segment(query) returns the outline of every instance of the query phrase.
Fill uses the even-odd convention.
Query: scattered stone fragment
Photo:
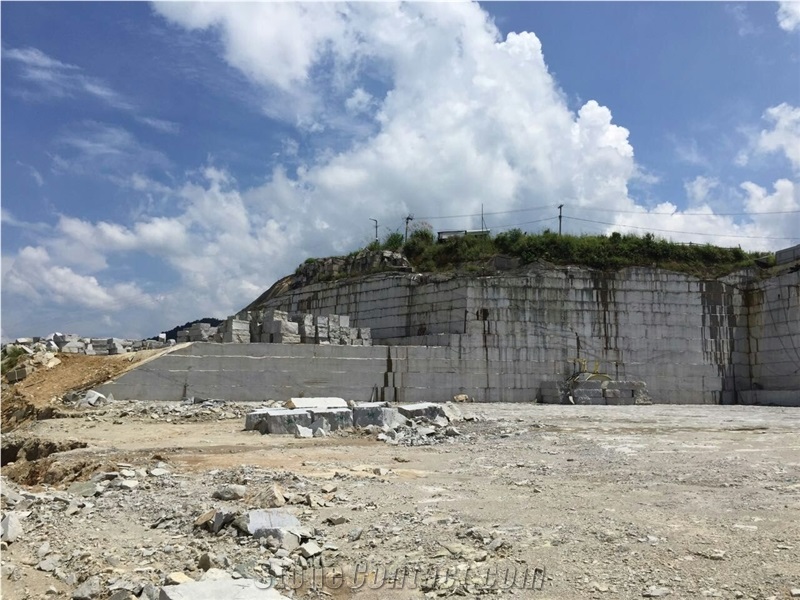
[[[330,434],[331,428],[329,421],[323,417],[318,417],[312,422],[310,427],[312,431],[313,437],[325,437]]]
[[[0,527],[2,528],[2,534],[0,538],[3,541],[11,543],[17,540],[24,533],[21,522],[18,516],[15,512],[9,512],[2,520],[0,523]]]
[[[299,547],[302,556],[306,558],[310,558],[317,555],[322,553],[322,549],[313,541],[309,541]]]
[[[218,600],[222,599],[249,600],[288,600],[288,598],[275,590],[272,583],[263,583],[250,579],[240,579],[236,580],[225,580],[189,582],[178,585],[169,586],[162,588],[159,600]]]
[[[211,522],[212,522],[216,513],[216,509],[212,509],[207,511],[199,516],[194,522],[194,527],[199,527]]]
[[[664,597],[671,594],[671,590],[665,587],[651,586],[647,590],[642,593],[642,596],[648,598],[657,598]]]
[[[169,586],[174,585],[178,585],[195,581],[190,577],[181,571],[169,573],[165,578],[165,585]]]
[[[233,525],[239,530],[256,538],[272,536],[279,540],[283,540],[283,535],[286,530],[302,527],[299,520],[291,513],[283,509],[268,509],[264,510],[252,510],[236,518]]]
[[[318,495],[313,493],[306,494],[306,502],[309,506],[313,508],[325,506],[325,500]]]
[[[170,471],[164,468],[158,467],[149,470],[149,474],[154,477],[162,477],[170,474]]]
[[[88,481],[84,482],[73,482],[67,489],[67,491],[72,494],[87,498],[95,496],[102,492],[102,488],[92,481]]]
[[[270,483],[265,487],[252,492],[248,499],[250,505],[262,508],[280,508],[286,504],[286,500],[280,487],[274,483]]]
[[[213,493],[212,498],[228,501],[243,499],[247,490],[246,486],[234,484],[227,484],[220,487]]]
[[[397,406],[397,409],[401,415],[411,419],[420,418],[425,418],[431,421],[440,416],[445,417],[444,412],[442,409],[442,405],[429,402],[418,402],[420,403],[409,404]]]
[[[58,556],[52,556],[54,557],[46,558],[38,563],[36,567],[39,570],[45,572],[53,572],[58,568],[60,560]]]
[[[227,571],[215,567],[211,567],[201,576],[200,581],[210,581],[229,580],[233,578]]]
[[[296,438],[313,438],[313,430],[309,427],[305,427],[296,423],[294,426],[294,434]]]
[[[340,525],[348,522],[349,520],[348,518],[342,515],[332,515],[325,519],[325,522],[331,525]]]
[[[91,600],[99,596],[102,591],[102,586],[100,577],[95,575],[90,577],[86,580],[74,591],[72,596],[73,600]]]
[[[361,537],[363,533],[363,528],[358,527],[350,530],[348,534],[348,541],[353,542],[358,541]]]
[[[336,492],[338,488],[337,484],[333,483],[328,483],[326,484],[325,484],[320,488],[323,493],[328,494]]]

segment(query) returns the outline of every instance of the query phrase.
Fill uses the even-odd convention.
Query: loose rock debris
[[[669,407],[653,407],[670,418],[670,425],[588,411],[562,413],[560,407],[470,406],[481,418],[432,413],[404,416],[395,405],[370,408],[394,409],[403,420],[389,428],[398,436],[439,441],[421,446],[376,442],[387,424],[331,431],[327,438],[264,437],[241,429],[251,406],[209,401],[159,405],[113,401],[76,410],[76,418],[42,423],[35,430],[17,432],[17,438],[45,436],[50,427],[122,422],[145,437],[182,424],[189,428],[228,427],[237,441],[268,443],[264,452],[282,455],[292,469],[229,465],[197,473],[167,451],[122,456],[106,449],[72,481],[57,479],[24,485],[2,478],[3,598],[218,598],[253,592],[260,598],[340,597],[331,584],[336,573],[353,589],[373,575],[380,579],[381,591],[401,586],[404,597],[627,598],[784,598],[793,596],[800,585],[797,518],[800,471],[779,449],[796,445],[790,413],[782,414],[757,431],[732,427],[710,430],[719,417],[695,408],[683,423]],[[48,455],[43,443],[31,443],[3,473],[55,459],[84,461],[93,448],[58,446]],[[357,461],[333,453],[341,442]],[[456,428],[461,435],[447,437],[447,428]],[[512,587],[498,584],[510,576]],[[304,464],[290,460],[298,452]]]
[[[455,404],[421,403],[393,406],[386,402],[351,403],[350,407],[342,398],[293,398],[282,407],[269,407],[256,409],[245,416],[245,430],[256,430],[264,434],[293,434],[298,438],[328,437],[332,431],[345,433],[357,428],[375,437],[379,441],[394,445],[414,446],[435,444],[461,435],[460,431],[450,423],[460,420],[477,420],[474,415],[465,416]]]

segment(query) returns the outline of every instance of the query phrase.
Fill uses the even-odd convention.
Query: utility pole
[[[408,234],[409,222],[413,220],[414,218],[412,214],[409,214],[405,219],[405,236],[404,241],[407,242],[408,236]]]
[[[559,236],[561,236],[562,230],[562,212],[563,204],[558,205],[559,213],[559,217],[558,215],[559,223]]]
[[[378,222],[376,219],[372,218],[368,219],[372,221],[375,223],[375,241],[378,242]]]

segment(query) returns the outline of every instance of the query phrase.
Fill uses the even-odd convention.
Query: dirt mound
[[[45,458],[53,454],[79,448],[87,448],[87,443],[75,440],[49,440],[36,437],[23,437],[13,434],[2,437],[2,466],[20,460],[33,461]]]
[[[66,415],[59,400],[67,393],[73,391],[80,392],[90,389],[169,351],[164,349],[107,356],[89,356],[77,354],[58,354],[61,363],[50,369],[37,369],[22,381],[10,386],[4,386],[2,408],[2,432],[6,433],[31,420],[53,418]]]
[[[43,459],[31,461],[18,461],[3,467],[3,475],[18,484],[27,486],[50,485],[62,485],[77,481],[89,479],[95,472],[102,470],[111,471],[115,470],[114,465],[105,463],[89,457],[78,459],[67,459],[56,454]]]

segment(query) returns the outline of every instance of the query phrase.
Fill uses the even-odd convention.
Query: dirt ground
[[[192,526],[195,519],[209,508],[247,509],[245,501],[217,501],[211,496],[222,484],[237,483],[256,490],[276,481],[290,495],[320,494],[323,505],[288,504],[324,548],[324,567],[344,569],[344,584],[282,592],[288,596],[322,598],[512,597],[517,598],[788,598],[800,593],[800,414],[797,409],[706,406],[589,407],[534,405],[466,405],[478,420],[455,423],[461,435],[423,446],[392,446],[362,432],[305,440],[242,431],[245,407],[230,405],[189,414],[175,406],[117,402],[112,406],[82,411],[70,418],[32,421],[14,435],[50,442],[54,448],[68,448],[72,440],[88,445],[26,461],[21,457],[3,468],[4,488],[34,493],[23,522],[24,535],[3,549],[2,598],[70,598],[81,580],[97,574],[104,585],[100,598],[108,598],[119,581],[138,580],[159,585],[167,574],[178,571],[196,579],[204,571],[197,565],[205,553],[227,572],[265,574],[270,551],[252,540],[221,532],[216,536]],[[110,488],[78,505],[67,486],[99,472],[125,469],[137,469],[137,489]],[[452,573],[432,584],[387,585],[383,575],[407,564],[425,572]],[[155,476],[144,470],[160,465],[167,474]],[[347,522],[333,526],[326,518],[343,515]]]

